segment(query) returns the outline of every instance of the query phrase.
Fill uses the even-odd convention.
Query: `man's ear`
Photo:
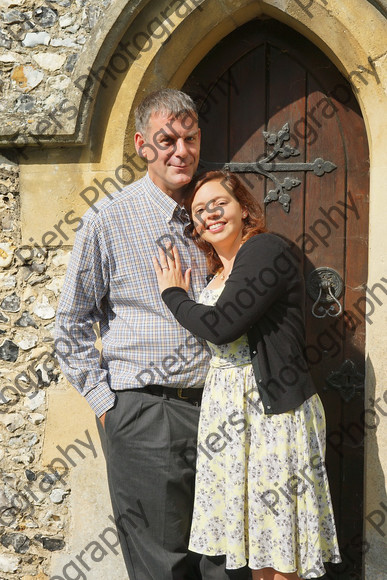
[[[144,151],[142,148],[146,141],[142,133],[140,132],[136,132],[134,136],[134,142],[135,148],[137,153],[141,158],[146,159],[146,148]]]

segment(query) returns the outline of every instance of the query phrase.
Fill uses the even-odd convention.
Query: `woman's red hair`
[[[242,244],[251,237],[266,231],[264,223],[263,213],[259,204],[250,192],[246,188],[235,174],[218,170],[216,171],[210,171],[200,175],[195,179],[192,185],[193,191],[185,202],[185,206],[191,217],[191,222],[186,229],[186,234],[192,239],[199,249],[205,253],[210,274],[214,274],[222,270],[223,266],[221,261],[212,245],[204,240],[196,231],[194,221],[192,214],[192,204],[197,191],[206,183],[212,181],[220,181],[230,195],[231,194],[248,213],[247,217],[243,219],[242,236]]]

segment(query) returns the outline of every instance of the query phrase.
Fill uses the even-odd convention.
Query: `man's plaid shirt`
[[[115,404],[115,390],[144,387],[147,383],[184,388],[203,386],[208,366],[208,353],[205,345],[177,323],[161,299],[151,258],[158,255],[158,246],[173,241],[180,253],[183,269],[192,267],[191,297],[196,300],[205,283],[205,258],[184,234],[186,214],[175,201],[160,190],[147,175],[110,198],[106,198],[89,209],[77,234],[58,309],[56,323],[56,348],[62,370],[72,385],[86,398],[96,414],[100,416]],[[92,327],[95,322],[100,323],[103,354],[101,358],[95,346],[95,334]]]

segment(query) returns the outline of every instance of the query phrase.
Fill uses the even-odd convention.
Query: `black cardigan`
[[[232,271],[216,304],[210,307],[192,301],[182,288],[172,287],[163,291],[162,298],[180,324],[194,334],[216,345],[230,343],[247,332],[252,363],[258,389],[266,414],[278,414],[296,408],[316,392],[304,356],[305,341],[304,330],[304,286],[297,259],[286,242],[274,234],[262,233],[251,238],[243,244],[237,253]]]

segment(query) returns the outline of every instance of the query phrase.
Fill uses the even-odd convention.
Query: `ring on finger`
[[[166,266],[161,268],[162,270],[167,269],[169,270],[169,268],[170,267]]]

